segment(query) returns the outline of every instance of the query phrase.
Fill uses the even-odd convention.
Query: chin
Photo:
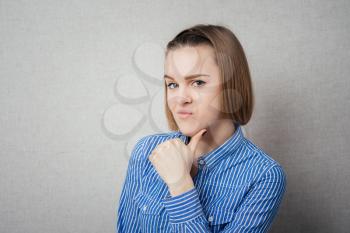
[[[189,137],[191,137],[195,135],[200,129],[193,127],[183,127],[179,126],[179,129],[182,133],[183,134]]]

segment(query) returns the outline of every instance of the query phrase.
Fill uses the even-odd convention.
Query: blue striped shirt
[[[281,165],[243,135],[241,126],[237,124],[235,132],[224,143],[208,153],[203,155],[199,159],[199,166],[197,174],[193,179],[195,187],[187,192],[171,197],[167,187],[149,160],[148,157],[157,145],[167,140],[179,137],[186,145],[190,138],[178,131],[173,131],[145,136],[138,140],[132,151],[125,179],[120,196],[119,203],[116,228],[118,233],[159,232],[191,232],[196,233],[215,232],[247,232],[251,233],[268,231],[276,215],[286,189],[286,175]]]

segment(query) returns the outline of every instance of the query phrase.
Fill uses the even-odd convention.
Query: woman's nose
[[[188,103],[192,102],[192,98],[191,95],[188,90],[187,90],[183,88],[184,89],[179,90],[179,92],[177,98],[177,103],[180,104]]]

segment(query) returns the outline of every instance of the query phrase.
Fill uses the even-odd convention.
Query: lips
[[[179,117],[184,119],[189,117],[192,116],[192,113],[188,111],[181,111],[177,112],[177,113]]]
[[[184,110],[180,110],[182,111],[179,111],[176,113],[181,114],[192,114],[192,112]]]

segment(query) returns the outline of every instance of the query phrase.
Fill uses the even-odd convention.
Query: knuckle
[[[175,138],[171,140],[173,144],[174,143],[178,143],[179,138]]]
[[[178,144],[181,144],[182,142],[183,141],[179,138],[176,138],[175,142]]]
[[[154,160],[156,155],[156,152],[154,150],[149,157],[150,159]]]

